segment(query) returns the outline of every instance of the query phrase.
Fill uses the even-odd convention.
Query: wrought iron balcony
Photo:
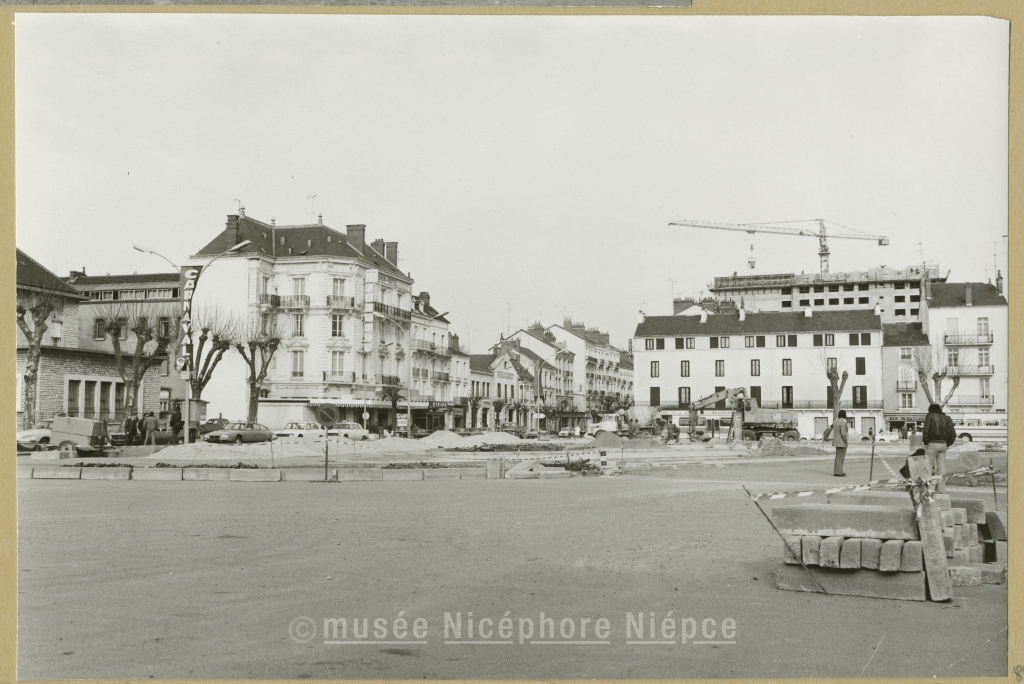
[[[276,308],[281,306],[281,297],[278,295],[264,293],[259,295],[259,302],[261,306],[272,308]]]
[[[381,302],[374,302],[373,304],[374,312],[381,314],[388,317],[409,321],[411,320],[411,311],[401,309],[397,307],[385,304]]]
[[[915,379],[910,381],[897,381],[897,391],[916,391],[918,387],[918,383]]]
[[[376,376],[376,384],[381,385],[401,386],[403,384],[401,380],[398,376],[378,374]]]
[[[307,295],[284,295],[280,297],[282,307],[289,309],[308,309],[310,302],[310,297]]]
[[[334,309],[343,309],[350,310],[355,308],[355,297],[350,296],[327,295],[327,306]]]
[[[433,372],[433,380],[441,382],[450,382],[450,374],[447,372]]]
[[[950,399],[948,404],[958,406],[990,406],[994,404],[994,397],[991,395],[960,395]]]
[[[883,408],[883,400],[871,400],[855,403],[851,400],[841,400],[839,406],[842,409],[879,409]],[[792,402],[791,408],[798,409],[829,409],[833,408],[827,400],[804,400]]]
[[[989,346],[993,344],[994,338],[994,334],[945,334],[944,339],[947,346]]]
[[[414,367],[412,370],[412,377],[415,378],[425,379],[429,378],[429,369],[424,368],[420,368]]]

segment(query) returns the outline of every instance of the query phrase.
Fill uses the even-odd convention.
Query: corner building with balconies
[[[317,224],[281,226],[247,217],[242,207],[237,215],[228,215],[225,229],[190,259],[204,266],[193,296],[193,308],[209,307],[225,311],[247,326],[256,321],[277,327],[282,339],[260,391],[259,420],[273,428],[291,420],[313,420],[316,407],[329,402],[342,408],[343,419],[364,423],[388,426],[396,423],[388,388],[399,391],[398,413],[406,413],[408,390],[412,388],[414,418],[449,407],[447,322],[430,307],[429,294],[412,295],[413,279],[398,268],[398,243],[379,240],[367,243],[365,225],[348,225],[343,233],[324,225],[322,216]],[[233,419],[245,418],[248,403],[247,366],[234,350],[223,361],[204,393],[213,413]],[[230,253],[223,253],[247,240],[249,244]]]
[[[866,435],[869,429],[880,429],[883,423],[882,340],[882,320],[876,306],[876,310],[820,311],[808,308],[798,312],[729,313],[688,316],[641,316],[633,341],[635,402],[659,408],[662,413],[688,410],[690,403],[723,389],[742,388],[763,407],[795,410],[798,415],[798,428],[803,438],[819,437],[832,419],[833,396],[826,369],[833,367],[849,374],[839,404],[847,413],[852,430]],[[727,406],[720,405],[704,413],[709,416],[729,416]]]

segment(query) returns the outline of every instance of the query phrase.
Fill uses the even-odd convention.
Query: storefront
[[[885,420],[888,431],[900,432],[905,426],[908,431],[912,429],[918,432],[922,431],[926,414],[885,414]]]

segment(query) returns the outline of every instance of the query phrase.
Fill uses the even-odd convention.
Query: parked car
[[[528,439],[536,439],[539,437],[540,433],[538,430],[530,429],[523,432],[523,438]]]
[[[173,435],[167,421],[160,421],[159,425],[155,433],[155,443],[159,445],[171,444],[173,440]],[[123,429],[123,423],[120,423],[112,430],[108,434],[111,445],[121,447],[127,445],[127,437]],[[195,442],[201,440],[202,428],[197,421],[190,421],[191,425],[190,436],[190,441]],[[184,431],[182,430],[178,435],[176,444],[184,444]],[[141,440],[141,434],[137,438]]]
[[[204,436],[204,441],[221,443],[232,442],[238,444],[245,442],[266,442],[275,439],[274,433],[262,424],[246,422],[234,422],[227,425],[224,429],[211,431]]]
[[[432,433],[432,431],[426,430],[417,426],[413,426],[412,433],[412,439],[418,439],[422,438]],[[408,437],[408,429],[405,427],[398,427],[395,434],[399,437]]]
[[[315,422],[297,421],[288,422],[283,428],[274,431],[275,436],[280,437],[293,437],[298,438],[310,436],[323,436],[324,428]],[[327,431],[328,437],[334,437],[339,434],[337,430],[332,428]]]
[[[231,422],[227,419],[223,418],[211,418],[202,423],[199,427],[199,432],[204,435],[210,432],[217,430],[223,429]]]
[[[34,451],[43,448],[50,443],[52,420],[38,420],[31,429],[21,431],[17,433],[17,451]]]
[[[335,433],[343,437],[356,441],[366,440],[369,439],[369,431],[358,424],[358,423],[346,421],[341,421],[334,426]]]

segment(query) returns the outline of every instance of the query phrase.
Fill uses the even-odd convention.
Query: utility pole
[[[310,200],[310,223],[313,223],[314,217],[314,201],[317,196],[315,194],[306,197]]]

